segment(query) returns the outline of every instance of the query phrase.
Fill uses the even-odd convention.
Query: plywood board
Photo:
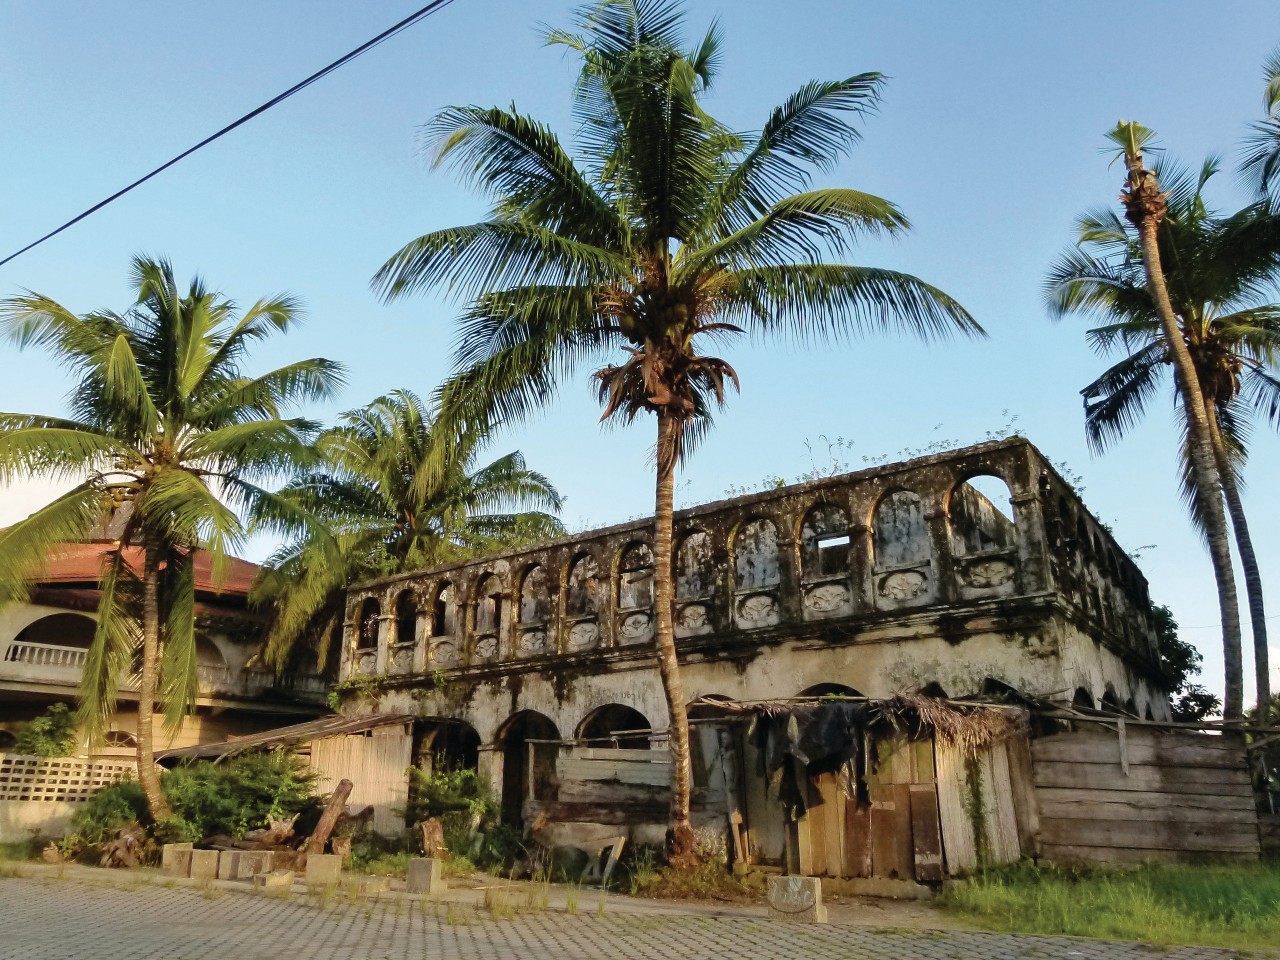
[[[914,784],[909,786],[910,822],[913,850],[915,880],[922,882],[934,882],[943,880],[943,863],[940,828],[936,792],[933,784]]]

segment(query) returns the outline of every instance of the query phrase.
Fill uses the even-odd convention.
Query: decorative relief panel
[[[760,593],[740,597],[736,607],[737,619],[740,625],[748,629],[773,625],[779,623],[779,612],[777,600],[772,594]]]
[[[432,664],[441,666],[455,663],[459,660],[458,647],[453,641],[444,640],[435,643],[431,646],[430,657]]]
[[[494,635],[485,635],[476,638],[474,649],[476,658],[482,660],[488,660],[493,658],[498,653],[498,638]]]
[[[848,585],[844,583],[830,582],[808,588],[803,595],[803,605],[806,612],[818,616],[830,616],[847,614],[852,608],[852,596]]]
[[[676,629],[682,635],[694,635],[711,631],[711,612],[707,604],[699,603],[688,603],[678,609],[676,621]]]
[[[527,630],[522,633],[518,642],[518,653],[522,656],[538,656],[547,653],[547,633],[543,630]]]
[[[414,649],[412,645],[402,645],[392,649],[390,660],[390,672],[402,674],[411,672],[413,667]]]
[[[356,672],[363,674],[372,674],[376,672],[377,666],[377,655],[376,651],[359,651],[357,655],[356,668]]]
[[[928,585],[928,577],[919,571],[909,570],[893,572],[880,578],[877,590],[880,596],[894,601],[901,602],[912,600],[924,593]]]
[[[633,612],[622,618],[619,627],[619,634],[622,643],[628,645],[646,642],[653,637],[653,621],[651,615],[646,612]]]
[[[593,621],[581,621],[572,625],[567,632],[566,646],[569,651],[576,652],[592,649],[597,646],[599,639],[599,628],[597,623]]]
[[[990,558],[971,563],[963,569],[962,576],[966,584],[974,588],[985,589],[998,588],[1012,581],[1015,574],[1015,568],[1013,564],[1006,560],[998,558]]]

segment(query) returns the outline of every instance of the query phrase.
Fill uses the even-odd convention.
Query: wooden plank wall
[[[620,825],[665,821],[669,807],[673,768],[669,753],[662,749],[643,750],[573,746],[561,750],[556,762],[557,796],[555,800],[526,800],[523,814],[528,822],[540,815],[552,822]]]
[[[1081,723],[1078,730],[1032,740],[1035,791],[1039,814],[1038,854],[1047,860],[1124,866],[1153,861],[1180,862],[1257,860],[1259,853],[1258,819],[1243,745],[1238,737],[1125,725],[1124,746],[1114,728]]]
[[[981,750],[974,756],[965,755],[959,748],[936,744],[937,788],[946,872],[950,875],[982,865],[990,865],[1016,861],[1022,856],[1023,846],[1018,827],[1019,817],[1014,805],[1018,784],[1018,766],[1010,762],[1009,743],[1000,742]]]
[[[388,836],[398,835],[404,828],[403,814],[408,798],[407,768],[412,764],[412,737],[407,724],[381,727],[366,734],[336,736],[313,741],[311,745],[310,766],[319,775],[318,790],[330,793],[340,779],[350,779],[354,786],[347,805],[354,809],[374,806],[372,827],[375,832]]]

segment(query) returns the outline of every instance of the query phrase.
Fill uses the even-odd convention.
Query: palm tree
[[[860,138],[852,121],[876,109],[883,78],[876,72],[806,84],[770,115],[758,133],[736,134],[702,109],[720,63],[720,33],[714,25],[695,48],[685,53],[682,10],[677,0],[606,0],[579,10],[576,33],[551,31],[548,42],[566,47],[582,61],[575,97],[580,149],[576,162],[548,127],[513,110],[459,106],[442,111],[424,130],[435,164],[451,161],[466,180],[494,198],[490,217],[476,224],[430,232],[406,244],[375,276],[375,286],[390,301],[440,285],[467,298],[455,359],[456,375],[440,389],[443,415],[478,422],[519,420],[549,402],[560,382],[582,364],[593,365],[606,420],[653,414],[657,421],[654,548],[657,658],[669,712],[674,768],[672,849],[684,857],[691,844],[688,726],[673,634],[672,527],[674,469],[709,427],[711,414],[739,379],[727,361],[701,352],[706,342],[725,344],[748,333],[820,342],[899,329],[926,339],[982,331],[957,301],[915,277],[884,269],[824,262],[867,234],[901,234],[909,223],[892,202],[846,188],[809,189],[813,172],[829,172]]]
[[[1243,569],[1252,626],[1258,703],[1270,703],[1268,642],[1261,576],[1240,495],[1249,420],[1256,413],[1280,425],[1280,384],[1273,367],[1280,354],[1280,304],[1264,302],[1280,276],[1280,220],[1265,203],[1256,203],[1226,217],[1211,211],[1204,198],[1204,187],[1217,170],[1216,162],[1209,159],[1195,177],[1165,162],[1156,173],[1166,190],[1168,210],[1157,234],[1169,295],[1201,386],[1214,454]],[[1102,317],[1107,323],[1088,332],[1092,345],[1104,354],[1119,346],[1128,354],[1084,389],[1087,437],[1100,453],[1141,418],[1171,359],[1159,318],[1146,286],[1141,256],[1131,229],[1113,211],[1105,210],[1080,218],[1080,245],[1063,256],[1051,270],[1046,289],[1050,309],[1057,317],[1075,311]],[[1184,495],[1203,533],[1205,517],[1189,467],[1185,416],[1181,418],[1184,434],[1182,454]]]
[[[1250,132],[1245,142],[1245,153],[1241,165],[1241,171],[1261,196],[1269,195],[1280,201],[1280,49],[1276,49],[1263,64],[1264,86],[1263,102],[1264,110],[1264,119],[1251,125]]]
[[[197,549],[210,553],[215,582],[246,533],[236,512],[271,496],[260,484],[310,461],[311,422],[282,416],[282,408],[295,401],[329,396],[341,381],[340,366],[323,359],[303,360],[254,378],[241,372],[247,351],[258,341],[296,325],[299,304],[287,295],[259,300],[236,320],[235,306],[194,279],[184,296],[167,262],[135,257],[131,277],[138,299],[126,312],[97,311],[80,317],[47,296],[31,293],[0,302],[0,330],[12,343],[48,349],[76,378],[66,417],[0,413],[0,481],[47,475],[75,480],[75,487],[0,534],[0,602],[25,600],[57,546],[84,540],[122,505],[128,510],[121,537],[105,555],[97,626],[81,682],[79,718],[93,741],[101,737],[114,711],[120,679],[132,672],[139,657],[138,746],[139,779],[154,818],[170,815],[152,760],[154,706],[161,701],[167,728],[174,731],[194,704],[198,689],[194,610],[194,560]]]
[[[512,452],[482,467],[476,461],[487,434],[479,431],[446,440],[421,400],[409,391],[397,391],[342,415],[339,424],[323,433],[316,444],[325,466],[293,481],[272,501],[262,501],[255,522],[287,537],[287,543],[268,561],[253,598],[274,608],[266,649],[267,660],[281,667],[301,640],[319,647],[322,664],[342,615],[345,589],[358,580],[446,563],[489,550],[547,539],[564,532],[560,522],[538,508],[559,510],[562,498],[545,476],[528,469],[520,452]],[[439,446],[446,446],[443,472],[427,473],[426,466]]]
[[[1060,313],[1076,309],[1122,313],[1121,330],[1111,335],[1100,334],[1103,345],[1123,337],[1123,323],[1136,315],[1153,321],[1146,357],[1151,363],[1168,361],[1174,368],[1174,383],[1186,430],[1186,460],[1195,513],[1208,541],[1217,586],[1223,635],[1225,680],[1224,717],[1238,720],[1244,711],[1240,619],[1223,498],[1223,482],[1218,459],[1210,417],[1220,409],[1213,399],[1220,394],[1228,402],[1227,390],[1207,392],[1192,351],[1192,339],[1203,336],[1195,321],[1212,322],[1215,313],[1206,311],[1205,288],[1195,289],[1191,276],[1181,275],[1177,246],[1168,250],[1174,284],[1167,282],[1161,237],[1180,237],[1196,227],[1180,223],[1179,216],[1198,203],[1199,187],[1188,198],[1185,186],[1174,196],[1173,215],[1157,174],[1144,166],[1143,148],[1153,139],[1152,131],[1135,122],[1120,122],[1108,135],[1126,164],[1126,182],[1121,198],[1128,228],[1110,213],[1087,218],[1081,244],[1100,243],[1105,251],[1123,250],[1128,266],[1094,258],[1083,250],[1068,254],[1049,276],[1049,307]],[[1136,381],[1127,392],[1103,377],[1101,390],[1121,389],[1125,396],[1092,411],[1089,421],[1095,445],[1106,441],[1131,422],[1156,381]],[[1227,303],[1258,290],[1246,282]],[[1201,351],[1201,360],[1219,372],[1208,351]],[[1122,372],[1141,364],[1141,360],[1122,368]],[[1191,211],[1193,220],[1205,215]],[[1109,297],[1119,302],[1113,309]]]

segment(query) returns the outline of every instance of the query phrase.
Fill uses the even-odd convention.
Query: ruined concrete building
[[[695,730],[695,820],[733,825],[743,859],[832,875],[935,879],[946,842],[948,871],[973,864],[1005,836],[1004,859],[1015,858],[1034,840],[1036,814],[1010,794],[1010,780],[1032,791],[1027,740],[987,760],[990,827],[963,822],[973,799],[959,781],[979,768],[933,749],[885,747],[866,767],[870,802],[838,791],[832,776],[812,778],[810,804],[825,812],[816,820],[784,811],[759,775],[760,747],[713,708],[833,694],[876,699],[901,694],[990,699],[1010,691],[1079,708],[1108,707],[1137,721],[1168,721],[1170,707],[1156,669],[1157,653],[1146,581],[1133,562],[1035,446],[1017,438],[707,504],[675,514],[676,631],[686,694],[694,704]],[[661,837],[670,773],[666,750],[649,750],[669,723],[653,652],[654,595],[651,521],[644,520],[586,533],[532,548],[363,584],[349,592],[342,670],[347,689],[363,697],[347,710],[417,714],[416,762],[474,765],[495,784],[508,822],[549,824],[560,841]],[[899,856],[887,845],[873,866],[874,819],[858,829],[859,816],[888,816],[899,788],[898,824],[879,831],[911,834],[918,792],[929,806]],[[1072,826],[1053,843],[1079,850],[1080,832]]]

